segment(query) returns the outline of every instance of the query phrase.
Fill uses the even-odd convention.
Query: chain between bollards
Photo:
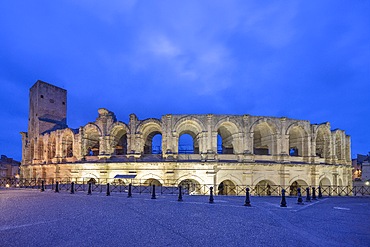
[[[59,193],[59,183],[60,182],[56,181],[56,185],[55,190],[56,193]]]
[[[213,192],[213,187],[210,187],[210,194],[209,203],[214,203]]]
[[[151,199],[156,199],[155,189],[155,185],[153,183],[152,190],[152,195]]]
[[[318,197],[320,200],[323,196],[322,195],[321,186],[319,186],[318,189]]]
[[[180,184],[178,188],[179,190],[178,201],[181,202],[183,201],[182,194],[182,187]]]
[[[107,185],[106,196],[110,196],[110,185],[108,182]]]
[[[128,198],[131,198],[132,196],[132,185],[130,182],[128,192]]]
[[[244,206],[249,206],[250,207],[251,206],[250,201],[250,199],[249,188],[246,188],[246,196]]]
[[[88,191],[87,195],[92,195],[92,184],[90,181],[88,184]]]
[[[315,187],[312,187],[312,200],[317,200],[316,195],[315,191],[316,193],[315,188]]]
[[[287,205],[285,195],[285,191],[286,190],[282,189],[282,196],[281,200],[280,207],[287,207]]]

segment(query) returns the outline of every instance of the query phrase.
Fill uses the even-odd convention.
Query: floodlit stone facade
[[[130,175],[142,181],[175,187],[185,181],[195,184],[206,184],[220,189],[220,185],[235,186],[270,186],[279,185],[294,188],[298,186],[351,186],[352,174],[350,147],[350,137],[342,130],[331,130],[329,123],[312,124],[308,121],[291,119],[284,117],[274,117],[243,115],[217,115],[213,114],[201,115],[164,115],[159,119],[153,118],[140,120],[132,113],[128,123],[118,121],[114,113],[106,109],[99,109],[97,119],[77,129],[68,128],[66,124],[66,90],[54,86],[39,80],[30,90],[30,111],[28,132],[22,132],[22,157],[21,174],[22,178],[42,179],[79,178],[112,181],[116,175]],[[185,152],[179,148],[179,138],[185,134],[190,135],[193,142],[192,149]],[[161,149],[153,153],[153,138],[159,135],[161,139]]]

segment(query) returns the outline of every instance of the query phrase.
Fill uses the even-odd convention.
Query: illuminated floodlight
[[[368,181],[366,181],[365,184],[367,186],[369,186],[370,182]]]
[[[8,184],[7,183],[5,187],[8,188],[11,186]]]

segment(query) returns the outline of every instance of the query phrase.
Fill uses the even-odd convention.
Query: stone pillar
[[[206,145],[205,149],[207,150],[207,153],[217,153],[217,134],[216,137],[216,145],[213,145],[214,140],[215,140],[212,132],[213,120],[213,116],[212,114],[208,114],[207,117],[207,133],[206,137],[207,137],[206,141]],[[214,146],[216,146],[216,149],[214,149]]]

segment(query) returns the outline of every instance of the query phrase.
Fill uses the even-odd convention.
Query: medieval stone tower
[[[54,130],[66,127],[66,120],[67,98],[67,91],[63,89],[39,80],[30,88],[29,118],[28,129],[29,138],[32,139],[47,131]]]
[[[59,129],[66,128],[67,91],[61,88],[39,80],[30,88],[29,99],[29,113],[27,138],[28,140],[29,152],[23,154],[23,159],[28,160],[32,160],[37,156],[43,157],[43,154],[36,152],[39,150],[34,150],[34,146],[38,143],[39,136],[49,131],[53,131]]]

